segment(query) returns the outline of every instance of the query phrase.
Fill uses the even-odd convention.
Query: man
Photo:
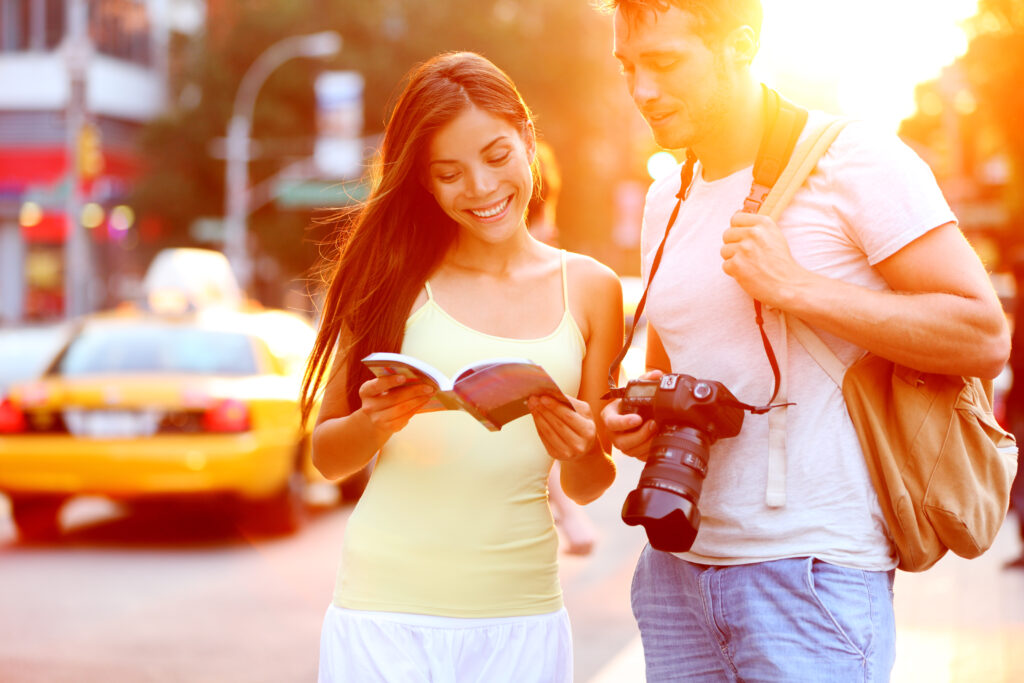
[[[773,376],[755,320],[752,299],[763,302],[766,331],[776,351],[781,345],[778,311],[807,322],[847,364],[866,350],[920,370],[992,378],[1003,368],[1009,353],[1009,330],[985,270],[960,231],[927,166],[894,136],[855,121],[844,129],[778,220],[739,212],[748,193],[764,125],[764,91],[750,70],[758,45],[761,16],[760,0],[609,0],[614,16],[614,49],[632,96],[660,147],[689,150],[696,158],[695,172],[649,292],[648,377],[671,371],[722,382],[743,403],[764,404],[772,394]],[[896,557],[840,390],[791,335],[781,371],[789,390],[783,503],[768,496],[768,415],[747,415],[739,435],[715,442],[698,504],[702,519],[691,550],[676,554],[645,548],[636,568],[632,599],[645,650],[647,680],[888,681],[894,658],[894,622],[891,590]],[[642,245],[645,279],[682,185],[679,173],[655,182],[647,194]],[[601,414],[619,450],[645,460],[658,425],[621,411],[617,400]],[[823,122],[826,115],[812,111],[808,129]]]

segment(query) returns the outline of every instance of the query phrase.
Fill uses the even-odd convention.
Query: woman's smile
[[[468,212],[481,220],[488,222],[492,220],[497,220],[503,217],[511,203],[512,195],[508,195],[507,197],[485,208],[473,209],[468,209]]]

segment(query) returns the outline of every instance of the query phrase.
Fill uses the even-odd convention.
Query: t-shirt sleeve
[[[845,128],[819,163],[818,170],[824,174],[834,197],[835,208],[850,238],[859,245],[872,265],[884,260],[930,230],[956,220],[929,167],[916,153],[896,135],[862,122],[853,122]]]

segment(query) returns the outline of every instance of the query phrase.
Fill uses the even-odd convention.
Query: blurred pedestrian
[[[557,204],[561,189],[561,174],[553,148],[546,141],[538,140],[536,144],[536,158],[539,171],[539,179],[527,211],[527,227],[534,238],[554,247],[560,247],[560,233],[556,222]],[[573,502],[563,491],[560,482],[560,465],[556,462],[552,468],[548,481],[549,501],[553,510],[555,522],[565,541],[564,551],[576,555],[586,555],[591,552],[596,541],[596,531],[593,524],[581,506]]]
[[[759,47],[762,12],[760,0],[608,0],[614,12],[614,50],[631,95],[661,148],[686,149],[686,163],[651,185],[645,204],[641,251],[648,296],[647,362],[650,380],[664,373],[694,373],[725,385],[742,402],[760,404],[784,377],[790,403],[782,448],[769,448],[781,432],[768,430],[773,413],[749,416],[738,435],[713,442],[705,469],[694,465],[685,482],[698,481],[699,499],[678,497],[679,537],[696,535],[684,553],[645,547],[632,583],[632,603],[644,648],[647,680],[888,681],[895,655],[895,623],[891,591],[897,559],[841,390],[798,342],[781,334],[781,315],[812,325],[845,365],[868,352],[921,371],[993,378],[1001,371],[1009,353],[1009,335],[1001,307],[985,269],[962,233],[930,170],[896,135],[857,121],[845,126],[777,220],[742,210],[752,191],[755,162],[781,114],[776,94],[758,81],[751,65]],[[622,411],[618,400],[601,412],[617,448],[644,461],[663,426]],[[806,130],[817,130],[830,120],[825,112],[811,111]],[[773,373],[771,348],[785,350],[779,374]],[[649,515],[664,520],[668,503]]]
[[[359,470],[379,451],[377,466],[348,523],[334,596],[322,626],[320,681],[572,681],[571,634],[558,580],[557,537],[544,489],[551,463],[558,460],[565,492],[581,504],[593,500],[611,484],[615,471],[593,417],[601,408],[607,370],[622,338],[621,289],[614,272],[591,259],[543,244],[529,235],[524,216],[534,189],[535,134],[530,112],[506,74],[473,52],[442,54],[413,70],[386,127],[372,194],[344,235],[324,306],[323,322],[307,371],[302,400],[308,412],[326,374],[322,403],[313,436],[313,459],[324,476],[334,479]],[[417,413],[431,397],[429,388],[399,376],[373,378],[359,360],[375,351],[402,351],[449,373],[470,362],[495,357],[529,357],[546,368],[572,402],[572,409],[549,399],[530,398],[531,414],[491,433],[463,411]]]
[[[538,140],[536,144],[536,158],[539,174],[538,183],[528,207],[526,220],[529,231],[537,239],[546,244],[556,247],[560,246],[560,232],[556,222],[558,202],[562,185],[561,171],[552,146],[544,140]]]
[[[1011,351],[1009,364],[1011,372],[1011,384],[1005,398],[1005,415],[1006,428],[1013,433],[1018,444],[1024,444],[1024,245],[1019,245],[1010,250],[1009,260],[1016,287],[1013,311],[1013,325]],[[1018,528],[1018,535],[1021,551],[1019,555],[1005,564],[1007,568],[1024,569],[1024,472],[1024,467],[1018,467],[1010,492],[1010,511],[1016,517]]]

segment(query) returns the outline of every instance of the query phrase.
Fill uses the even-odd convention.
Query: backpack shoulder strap
[[[849,119],[834,118],[808,133],[800,143],[793,149],[789,163],[782,172],[762,203],[758,212],[777,220],[796,192],[803,184],[832,143],[849,122]]]
[[[815,129],[809,131],[791,151],[788,162],[769,191],[764,196],[756,212],[777,220],[796,192],[803,184],[825,152],[848,121],[843,119],[833,119]],[[777,367],[788,365],[787,316],[779,311],[779,329],[781,341],[778,359],[772,358],[773,354],[768,352],[776,375],[777,391],[773,399],[778,407],[769,414],[769,449],[767,483],[765,498],[766,505],[770,507],[780,507],[786,504],[785,475],[787,468],[786,445],[787,390],[785,378],[779,379]],[[768,350],[767,339],[763,326],[759,302],[755,302],[758,324]],[[807,328],[798,331],[798,339],[804,331],[814,335]],[[820,351],[829,352],[822,341]],[[836,367],[832,363],[829,368],[835,373]],[[752,192],[757,187],[756,175]]]
[[[761,212],[776,220],[843,128],[849,123],[848,119],[836,118],[828,121],[816,130],[811,131],[793,152],[791,161],[761,206]],[[816,334],[799,319],[781,315],[781,324],[784,331],[787,324],[802,345],[834,381],[841,387],[845,366]]]
[[[762,84],[764,107],[764,122],[765,128],[753,169],[753,182],[748,196],[744,202],[743,210],[749,213],[758,213],[767,196],[779,180],[785,168],[789,166],[793,152],[808,119],[808,111],[783,97],[774,90]]]

